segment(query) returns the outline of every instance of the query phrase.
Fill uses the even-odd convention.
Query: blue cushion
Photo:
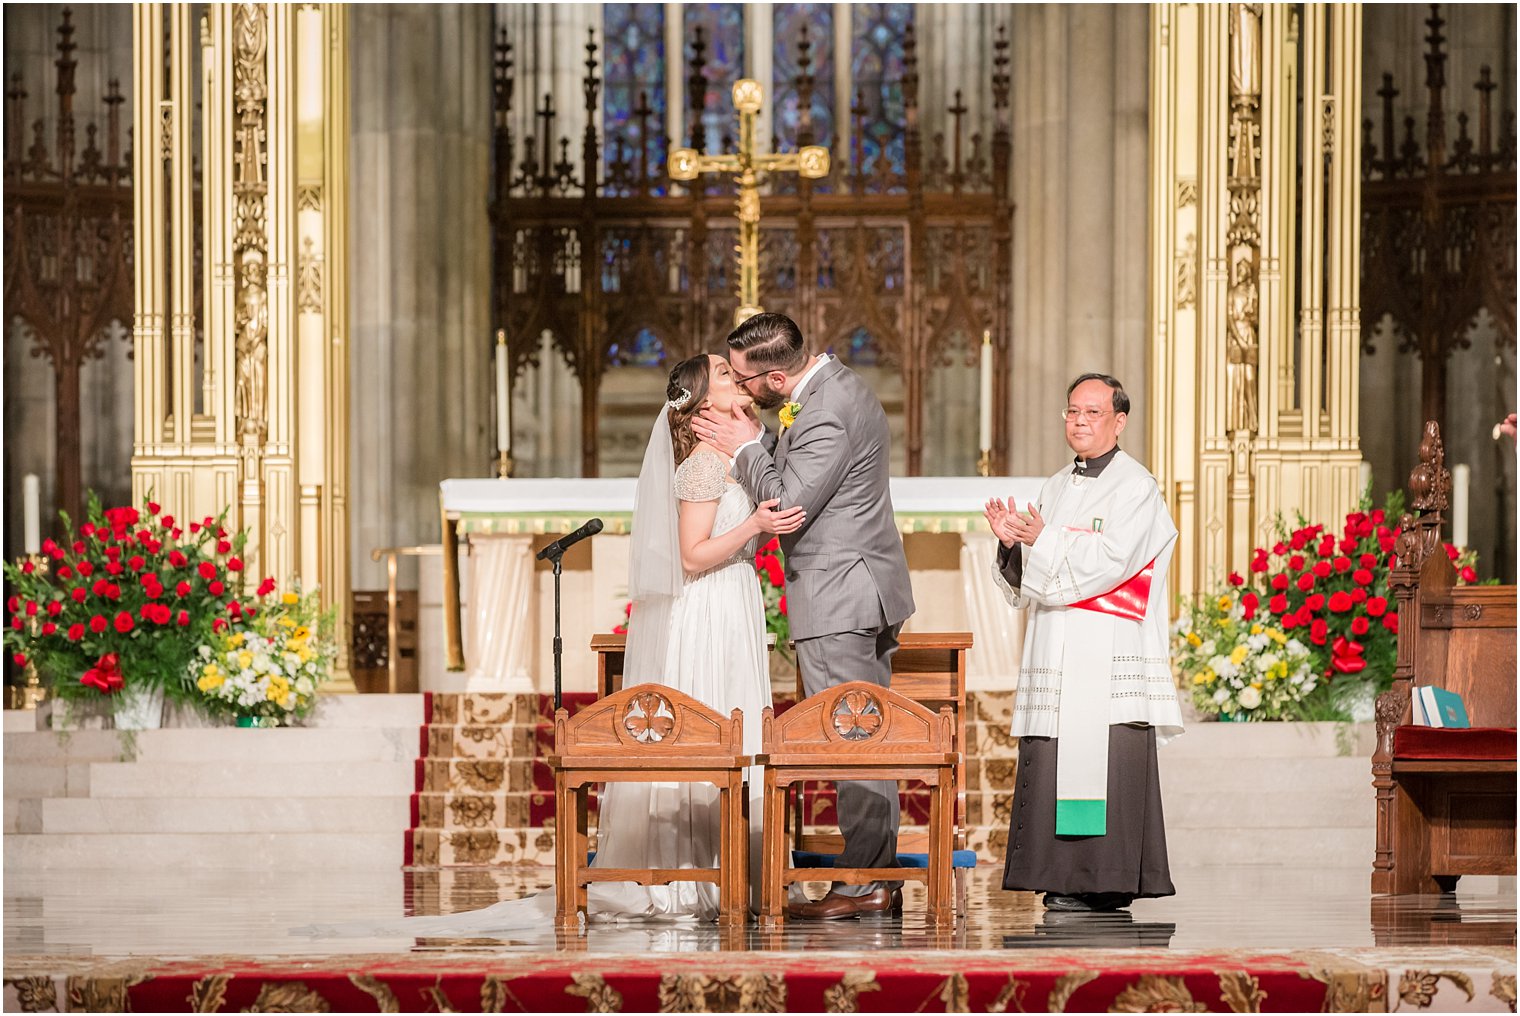
[[[794,867],[804,868],[813,867],[831,867],[835,865],[836,855],[799,850],[793,850],[792,861]],[[897,866],[908,868],[928,868],[928,853],[901,853],[897,855]],[[968,849],[952,850],[952,868],[974,868],[977,864],[977,856],[975,851]]]

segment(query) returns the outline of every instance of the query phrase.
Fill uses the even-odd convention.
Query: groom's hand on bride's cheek
[[[710,408],[702,410],[694,428],[700,438],[726,455],[732,456],[741,445],[757,436],[760,432],[758,421],[754,419],[744,410],[736,406],[725,413]]]

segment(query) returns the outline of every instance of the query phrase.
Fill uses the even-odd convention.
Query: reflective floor
[[[969,876],[967,916],[954,929],[934,930],[923,919],[921,888],[909,885],[902,919],[790,924],[769,933],[752,927],[727,935],[710,926],[601,925],[570,941],[548,930],[486,939],[454,940],[348,936],[316,938],[294,932],[308,925],[382,920],[471,910],[548,886],[550,869],[457,869],[405,872],[364,871],[127,873],[98,870],[7,873],[4,885],[4,948],[8,963],[25,957],[172,958],[233,954],[264,957],[477,950],[492,951],[692,952],[718,949],[801,950],[1102,948],[1294,950],[1410,946],[1514,946],[1516,938],[1515,878],[1469,877],[1452,896],[1370,898],[1366,868],[1299,871],[1276,868],[1207,868],[1173,872],[1179,895],[1170,899],[1137,901],[1128,912],[1113,914],[1046,913],[1032,894],[1004,892],[999,885],[1000,872],[986,865]]]

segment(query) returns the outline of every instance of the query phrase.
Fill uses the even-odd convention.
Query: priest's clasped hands
[[[1033,504],[1029,504],[1026,512],[1018,511],[1011,497],[1006,504],[1000,497],[988,499],[984,508],[984,514],[992,531],[1006,548],[1021,543],[1032,547],[1043,530],[1045,522]]]

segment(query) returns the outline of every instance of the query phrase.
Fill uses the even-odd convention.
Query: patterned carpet
[[[818,955],[729,953],[659,957],[582,954],[494,957],[470,954],[335,956],[323,961],[257,961],[244,957],[201,957],[191,961],[54,962],[45,973],[6,972],[6,1011],[321,1012],[1061,1012],[1267,1012],[1516,1011],[1516,980],[1512,948],[1180,953],[1166,950],[912,953],[855,952]]]

